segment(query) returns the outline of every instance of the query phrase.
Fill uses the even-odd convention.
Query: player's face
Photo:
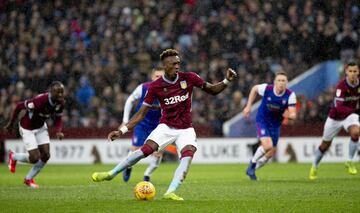
[[[160,70],[156,70],[154,71],[153,71],[151,76],[151,80],[154,81],[161,77],[164,73],[164,71]]]
[[[286,89],[288,81],[286,76],[284,75],[277,75],[274,81],[275,89],[276,87],[277,91],[281,93],[282,92]]]
[[[356,81],[357,78],[358,80],[359,74],[359,67],[357,66],[348,66],[345,71],[347,76],[350,81]]]
[[[171,56],[166,58],[165,57],[164,64],[165,74],[167,78],[169,78],[171,80],[175,79],[178,72],[179,72],[180,68],[180,60],[179,56]]]
[[[64,101],[65,91],[63,86],[56,85],[52,87],[50,91],[51,95],[53,101],[57,102],[61,102]]]

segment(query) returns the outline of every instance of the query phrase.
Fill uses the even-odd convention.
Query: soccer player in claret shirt
[[[135,126],[134,131],[132,138],[132,145],[129,154],[134,151],[140,148],[144,143],[149,134],[155,129],[159,122],[161,115],[161,111],[159,107],[159,103],[160,102],[156,101],[155,105],[149,110],[144,119]],[[131,110],[135,102],[138,101],[135,111],[137,112],[141,107],[149,86],[151,82],[147,82],[139,85],[131,94],[126,101],[124,109],[123,121],[122,126],[126,124],[129,120]],[[144,174],[144,181],[150,181],[150,177],[153,172],[158,168],[160,163],[162,159],[163,152],[154,152],[150,163]],[[164,74],[163,68],[154,68],[151,73],[151,80],[154,81],[159,78]],[[123,179],[126,183],[130,178],[132,167],[127,167],[123,172]]]
[[[61,116],[64,106],[64,87],[61,82],[55,81],[50,86],[50,91],[39,95],[33,98],[17,103],[16,107],[13,111],[10,119],[5,128],[7,131],[11,132],[14,124],[16,121],[18,116],[21,111],[26,111],[26,113],[20,118],[19,131],[26,149],[29,153],[15,153],[10,150],[9,153],[9,158],[8,165],[11,172],[15,173],[17,161],[34,164],[34,165],[25,177],[24,182],[26,185],[32,188],[38,188],[39,186],[34,182],[34,178],[41,170],[49,159],[50,155],[49,146],[50,142],[47,125],[45,121],[52,116],[54,116],[54,124],[56,131],[56,135],[58,139],[62,139],[64,136],[62,132],[62,120]]]
[[[118,138],[129,130],[134,128],[136,124],[142,120],[151,107],[152,103],[157,99],[160,103],[162,114],[159,125],[155,129],[148,137],[145,144],[138,150],[132,153],[122,162],[109,172],[97,172],[92,175],[92,179],[97,182],[112,179],[126,168],[135,164],[141,159],[146,157],[155,151],[162,150],[168,145],[174,142],[181,155],[179,165],[175,172],[171,183],[163,198],[173,200],[184,200],[175,194],[176,190],[185,179],[193,157],[197,149],[196,136],[192,123],[191,112],[191,103],[193,88],[197,87],[210,94],[215,95],[219,93],[225,89],[229,83],[235,79],[236,74],[231,68],[227,69],[226,78],[221,82],[214,84],[206,82],[196,74],[192,72],[180,72],[180,58],[178,52],[173,49],[166,49],[160,56],[165,72],[164,76],[151,83],[149,87],[142,106],[139,110],[126,125],[122,126],[119,130],[110,132],[108,136],[109,141]]]
[[[261,84],[253,86],[249,95],[247,104],[243,111],[244,116],[247,117],[250,115],[252,104],[258,94],[262,96],[262,100],[256,116],[257,135],[261,143],[250,162],[246,172],[251,180],[257,180],[255,170],[260,168],[267,163],[276,151],[276,148],[280,133],[280,129],[283,118],[286,117],[292,120],[296,119],[296,97],[295,93],[287,88],[288,80],[285,72],[280,71],[276,73],[273,85]]]
[[[333,103],[328,114],[328,116],[324,126],[322,141],[318,149],[315,153],[315,159],[310,170],[309,179],[314,181],[317,177],[317,168],[323,156],[330,146],[334,137],[335,137],[343,127],[350,135],[348,159],[345,164],[349,174],[353,175],[357,174],[357,170],[353,164],[353,158],[357,150],[359,138],[359,115],[360,105],[359,107],[360,93],[359,66],[355,63],[351,62],[346,65],[345,70],[346,77],[338,83]]]

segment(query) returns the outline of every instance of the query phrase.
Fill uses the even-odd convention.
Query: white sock
[[[32,179],[37,175],[46,164],[47,163],[45,163],[41,160],[40,159],[37,163],[36,162],[30,171],[29,171],[25,178],[28,179],[26,180]]]
[[[324,153],[319,150],[321,149],[317,149],[315,152],[315,159],[313,163],[313,165],[316,169],[317,168],[324,154]]]
[[[130,167],[135,164],[141,159],[144,158],[144,154],[140,149],[133,152],[131,152],[125,160],[117,165],[115,168],[110,171],[110,175],[113,177],[114,177],[121,172],[126,168]]]
[[[348,160],[351,161],[352,161],[356,152],[358,147],[358,142],[356,141],[352,141],[354,140],[350,139],[349,146],[349,156]]]
[[[263,146],[259,146],[256,151],[251,161],[253,162],[251,163],[257,163],[258,160],[265,154],[265,150],[264,150]]]
[[[176,170],[172,181],[166,193],[171,193],[176,191],[176,190],[182,183],[185,179],[189,169],[192,159],[192,157],[183,157],[180,161],[179,165]]]
[[[258,169],[265,165],[269,160],[271,158],[267,158],[267,156],[264,156],[258,160],[256,165],[256,169]]]
[[[158,168],[161,162],[162,158],[162,156],[158,157],[152,156],[151,161],[149,165],[145,171],[144,174],[144,176],[148,176],[150,177],[153,172]]]
[[[15,153],[14,152],[13,157],[14,160],[26,163],[29,163],[29,154],[27,153]]]

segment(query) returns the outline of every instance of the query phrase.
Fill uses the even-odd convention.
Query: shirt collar
[[[179,77],[178,73],[177,72],[176,77],[173,81],[169,80],[164,76],[166,75],[162,75],[163,80],[168,83],[173,84],[175,84]]]

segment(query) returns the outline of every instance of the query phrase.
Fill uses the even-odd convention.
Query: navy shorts
[[[277,145],[280,133],[280,127],[269,127],[266,123],[262,122],[256,122],[257,133],[257,137],[260,138],[265,137],[269,137],[272,139],[273,147],[276,147]]]

